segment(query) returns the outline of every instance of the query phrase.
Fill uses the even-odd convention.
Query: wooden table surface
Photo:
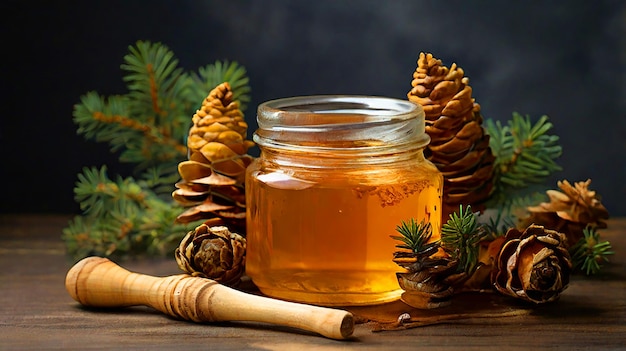
[[[469,313],[467,318],[446,323],[403,330],[374,332],[371,323],[357,324],[353,338],[347,341],[338,341],[287,328],[251,323],[232,323],[198,324],[173,319],[147,307],[105,310],[84,309],[70,297],[64,287],[65,275],[73,263],[66,257],[60,235],[70,217],[53,215],[0,215],[0,350],[94,349],[159,350],[221,349],[226,350],[343,350],[347,349],[370,350],[458,349],[469,350],[591,349],[596,350],[626,349],[626,219],[611,219],[607,230],[601,231],[601,237],[612,242],[616,254],[601,275],[595,277],[573,276],[569,287],[558,302],[532,308],[529,312],[514,316],[495,313],[491,318],[478,318]],[[160,276],[180,273],[173,259],[142,259],[117,263],[131,271]],[[463,294],[454,299],[457,308],[463,305]]]

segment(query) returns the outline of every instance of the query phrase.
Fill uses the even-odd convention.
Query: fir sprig
[[[205,66],[198,69],[198,72],[191,75],[194,86],[194,91],[201,92],[205,90],[209,91],[219,84],[225,81],[229,83],[233,92],[233,99],[238,101],[242,111],[245,111],[250,100],[250,94],[249,79],[247,75],[245,67],[241,66],[236,62],[223,61],[225,62],[216,61],[214,64]],[[198,93],[195,97],[198,101],[202,101],[207,96],[202,96]]]
[[[496,158],[495,162],[494,189],[488,207],[509,209],[514,205],[513,201],[522,193],[527,194],[532,191],[533,186],[539,185],[553,173],[562,169],[555,161],[561,155],[562,149],[559,143],[559,137],[548,133],[553,127],[549,120],[548,116],[543,116],[533,124],[529,115],[523,116],[514,111],[512,119],[504,126],[498,121],[486,120],[486,129],[490,137],[490,146]]]
[[[63,235],[69,255],[75,258],[81,258],[87,255],[116,256],[149,254],[162,255],[169,251],[194,224],[182,225],[173,223],[176,217],[182,210],[178,205],[159,199],[152,191],[130,177],[123,179],[119,177],[114,181],[107,176],[106,167],[98,168],[86,168],[80,176],[75,191],[76,200],[80,202],[84,215],[75,217],[63,231]]]
[[[214,87],[223,82],[230,82],[235,100],[240,99],[240,109],[245,112],[245,104],[249,99],[250,89],[245,69],[236,62],[223,62],[219,61],[201,68],[198,73],[183,71],[173,53],[164,44],[139,41],[129,48],[130,53],[124,56],[124,64],[120,65],[125,74],[122,79],[127,83],[128,93],[124,95],[116,95],[104,97],[95,92],[90,92],[81,97],[81,102],[74,107],[74,121],[78,126],[78,134],[82,134],[88,139],[109,143],[113,152],[119,152],[121,162],[136,164],[137,170],[142,171],[148,168],[166,165],[162,168],[170,170],[186,156],[185,139],[195,110]],[[162,176],[171,176],[171,172]]]
[[[509,229],[515,227],[514,220],[512,216],[507,212],[502,209],[497,209],[496,215],[489,217],[487,222],[483,223],[483,225],[487,232],[483,240],[493,240],[499,237],[504,236]]]
[[[584,236],[574,245],[569,249],[572,259],[574,268],[578,269],[588,275],[593,275],[598,273],[602,267],[602,263],[608,263],[609,259],[608,256],[615,254],[609,241],[600,241],[600,237],[595,227],[587,226],[583,231]]]
[[[412,217],[408,223],[404,221],[396,227],[396,230],[401,236],[391,235],[392,238],[403,243],[396,245],[397,248],[409,250],[415,253],[419,253],[425,250],[432,236],[432,226],[430,222],[426,222],[423,220],[418,224]],[[435,245],[439,245],[436,241]]]
[[[487,233],[484,227],[477,222],[477,214],[472,212],[469,205],[464,209],[462,205],[459,208],[459,213],[455,212],[451,214],[447,222],[442,226],[441,237],[442,248],[454,259],[459,260],[459,271],[463,271],[471,275],[474,271],[478,263],[480,241],[484,239]]]

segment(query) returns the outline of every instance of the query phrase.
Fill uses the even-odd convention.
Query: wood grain
[[[528,309],[526,314],[516,315],[505,311],[529,307],[504,298],[469,295],[456,297],[450,309],[423,312],[408,310],[404,304],[397,303],[371,308],[349,309],[365,323],[357,324],[352,338],[347,341],[332,340],[307,331],[261,323],[242,322],[192,323],[170,318],[149,307],[135,307],[106,309],[83,307],[71,298],[64,286],[65,274],[74,263],[65,256],[61,233],[70,217],[51,215],[0,215],[0,350],[87,349],[170,350],[174,349],[277,350],[307,349],[330,350],[459,350],[509,350],[548,349],[581,350],[587,349],[610,350],[624,349],[626,338],[626,218],[610,219],[608,229],[600,232],[603,238],[611,241],[616,252],[610,263],[600,275],[593,277],[574,276],[569,287],[558,302]],[[404,330],[375,332],[370,317],[392,322],[405,311],[415,317],[459,312],[467,313],[467,318]],[[167,259],[137,259],[124,262],[123,266],[129,270],[161,277],[181,273],[172,257]],[[493,313],[485,318],[484,313]]]

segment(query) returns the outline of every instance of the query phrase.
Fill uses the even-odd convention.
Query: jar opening
[[[351,149],[376,148],[391,144],[395,146],[410,144],[414,147],[423,147],[429,142],[429,137],[424,131],[424,112],[420,105],[408,101],[384,97],[347,95],[318,95],[287,98],[270,101],[260,104],[257,117],[259,128],[254,135],[254,141],[262,147],[269,146],[278,148],[289,147],[302,147],[313,148],[317,151],[325,149]]]

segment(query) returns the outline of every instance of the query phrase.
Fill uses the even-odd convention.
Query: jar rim
[[[257,120],[260,128],[271,127],[308,126],[327,126],[332,125],[337,126],[345,124],[366,123],[374,123],[388,122],[392,120],[399,121],[413,118],[424,119],[424,112],[421,106],[410,101],[387,97],[362,95],[310,95],[276,99],[267,101],[260,104],[257,111]],[[354,117],[349,119],[340,121],[328,118],[321,120],[320,116],[331,116],[337,114]],[[316,115],[316,119],[306,117]],[[299,115],[297,119],[289,116]]]
[[[389,151],[390,146],[402,149],[411,149],[424,147],[431,139],[425,132],[424,111],[421,106],[411,101],[379,96],[353,95],[311,95],[284,98],[267,101],[259,105],[257,119],[259,127],[253,136],[253,140],[261,147],[265,146],[280,149],[303,148],[320,152],[341,150],[343,152],[371,153],[375,154]]]

